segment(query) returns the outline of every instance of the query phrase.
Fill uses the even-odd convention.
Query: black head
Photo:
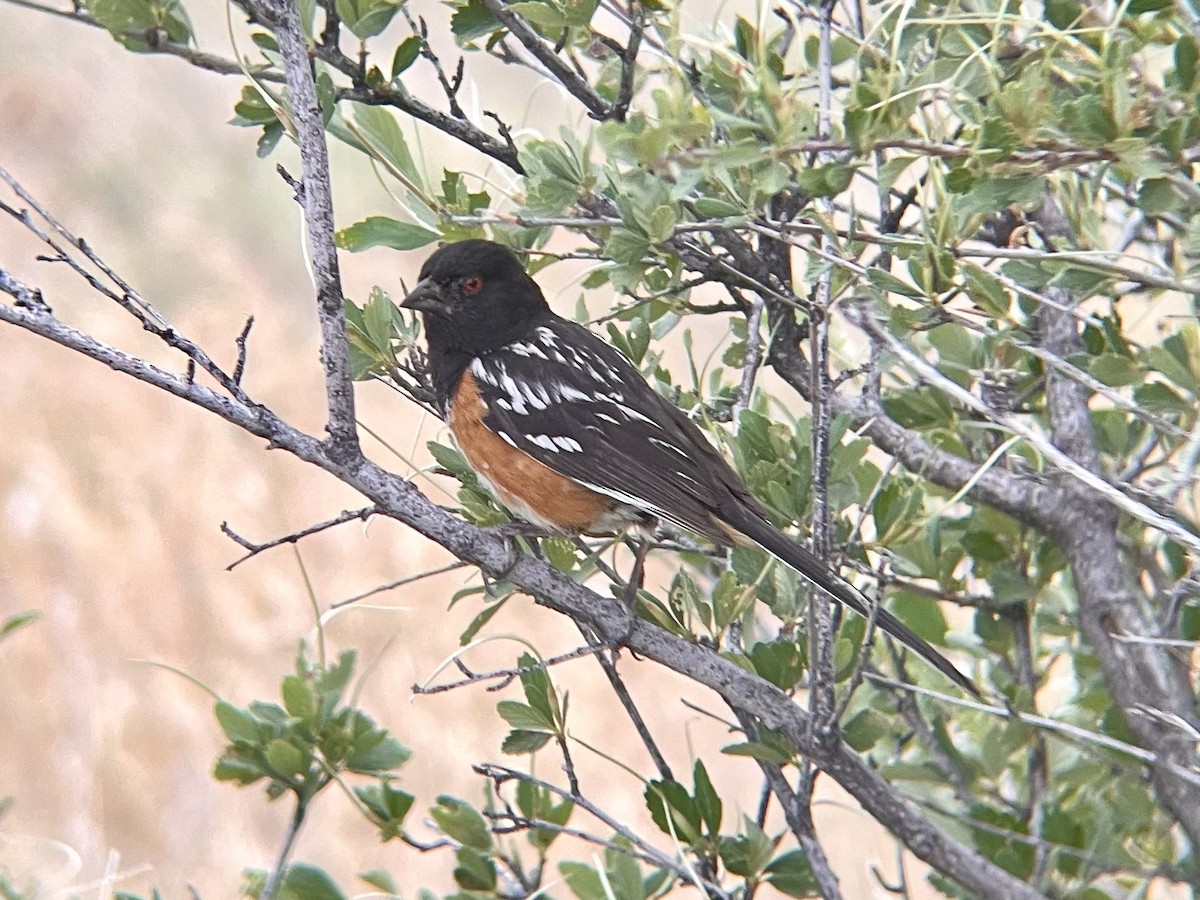
[[[405,298],[401,306],[422,312],[431,353],[476,356],[498,348],[524,335],[531,323],[549,314],[549,309],[540,289],[524,270],[516,256],[508,248],[493,242],[473,239],[446,245],[432,254],[422,267],[418,284]]]

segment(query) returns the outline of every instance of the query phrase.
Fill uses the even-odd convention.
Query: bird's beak
[[[407,295],[400,304],[402,307],[422,312],[442,312],[445,308],[445,299],[438,284],[427,278],[420,281]]]

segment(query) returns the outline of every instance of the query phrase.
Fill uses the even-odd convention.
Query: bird
[[[818,589],[876,624],[966,691],[978,697],[978,688],[945,657],[885,609],[872,602],[813,553],[772,525],[763,507],[696,424],[681,409],[654,390],[625,356],[584,326],[554,314],[540,288],[510,249],[494,241],[468,239],[442,245],[426,259],[416,284],[399,305],[421,315],[427,348],[427,363],[435,400],[460,450],[480,480],[514,515],[548,534],[605,534],[664,522],[721,546],[757,546],[786,564]]]

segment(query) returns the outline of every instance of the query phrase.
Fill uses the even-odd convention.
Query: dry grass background
[[[226,573],[238,551],[217,529],[223,520],[254,540],[277,536],[361,504],[353,492],[198,410],[13,328],[0,328],[0,618],[33,608],[42,619],[0,646],[0,793],[16,803],[0,824],[0,867],[45,896],[107,896],[111,886],[183,896],[189,883],[205,898],[235,897],[242,868],[270,863],[291,808],[266,802],[260,788],[236,789],[209,777],[222,741],[206,695],[186,680],[147,661],[184,670],[235,703],[273,698],[302,638],[312,636],[312,614],[296,559],[286,547]],[[253,395],[308,431],[321,428],[322,398],[310,285],[304,270],[297,210],[272,165],[254,157],[254,133],[226,126],[241,81],[194,70],[177,60],[129,55],[102,32],[0,4],[0,162],[188,334],[228,364],[245,315],[256,316],[246,382]],[[412,823],[440,791],[480,800],[482,783],[469,771],[472,760],[497,759],[505,728],[493,710],[498,697],[476,688],[414,699],[409,690],[447,656],[479,607],[469,600],[447,611],[447,599],[466,577],[456,574],[390,594],[395,611],[350,610],[328,626],[331,651],[352,646],[378,664],[363,690],[363,705],[415,752],[402,783],[419,797]],[[356,524],[303,542],[302,554],[322,605],[446,561],[445,553],[394,523],[378,520],[365,530]],[[419,886],[451,890],[449,857],[381,844],[339,795],[318,802],[295,855],[325,865],[348,887],[355,873],[381,865],[412,895]],[[56,312],[107,340],[179,367],[116,310],[53,267],[32,261],[40,248],[10,222],[0,225],[0,260],[46,290]],[[625,657],[621,665],[678,774],[688,772],[693,757],[730,741],[722,727],[683,708],[681,695],[719,711],[720,703],[660,669]],[[893,843],[827,786],[816,816],[849,898],[886,896],[869,875],[872,864],[895,877]],[[580,660],[554,671],[571,693],[574,731],[649,772],[646,757],[594,664]],[[521,120],[551,132],[568,107],[512,70],[492,69],[485,104]],[[360,418],[397,447],[419,446],[438,429],[397,396],[377,386],[359,386]],[[335,189],[340,223],[392,209],[362,161],[335,151]],[[573,627],[522,598],[512,602],[491,631],[524,635],[548,654],[577,645]],[[641,825],[640,785],[613,766],[580,750],[581,783],[620,817]],[[401,276],[411,280],[424,254],[372,253],[342,259],[349,294],[362,298],[373,283],[398,293]],[[713,776],[732,816],[756,808],[758,779],[752,762],[732,760]],[[220,8],[193,8],[203,47],[226,47]],[[448,144],[429,143],[427,158],[477,171],[481,161]],[[491,644],[472,659],[480,666],[512,663],[518,645]],[[567,273],[542,279],[568,310],[577,296]],[[401,468],[379,443],[366,438],[368,454]],[[435,20],[445,13],[429,2],[422,11]]]

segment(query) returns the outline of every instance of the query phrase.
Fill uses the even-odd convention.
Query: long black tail
[[[869,617],[873,604],[855,588],[814,555],[766,522],[747,511],[738,522],[729,522],[736,530],[795,570],[806,579],[835,599],[865,617]],[[877,626],[898,640],[955,683],[977,698],[982,698],[978,688],[938,651],[882,607],[876,607],[874,614]]]

